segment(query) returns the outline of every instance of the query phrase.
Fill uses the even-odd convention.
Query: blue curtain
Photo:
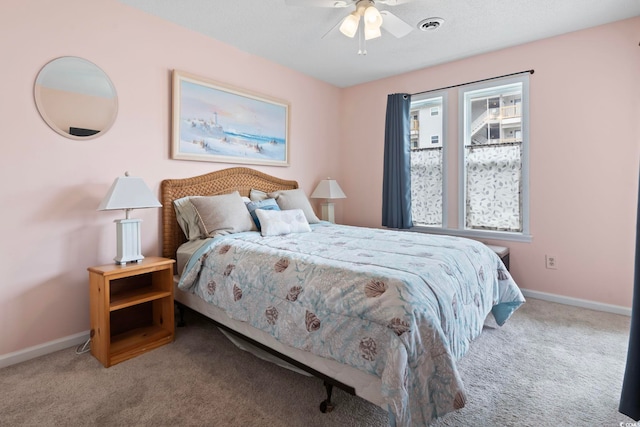
[[[636,237],[635,270],[634,291],[632,307],[632,315],[626,368],[619,407],[620,412],[630,417],[636,421],[640,421],[640,258],[640,189],[639,187],[638,210],[637,216]]]
[[[407,94],[388,94],[385,128],[384,166],[383,177],[382,225],[390,228],[405,229],[412,227],[411,208],[411,182],[410,159],[410,107],[411,97]]]

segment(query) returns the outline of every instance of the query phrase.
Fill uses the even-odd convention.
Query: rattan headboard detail
[[[205,196],[231,193],[237,190],[241,196],[249,196],[250,189],[256,189],[267,192],[299,188],[297,181],[285,180],[248,168],[234,167],[190,178],[162,180],[161,191],[163,239],[162,252],[164,257],[175,259],[177,249],[186,239],[176,219],[173,201],[183,197],[200,195]]]

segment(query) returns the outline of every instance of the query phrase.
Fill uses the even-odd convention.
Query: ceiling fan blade
[[[397,38],[401,38],[409,34],[414,28],[408,24],[404,21],[393,14],[386,10],[381,10],[380,13],[383,17],[382,28],[389,32]]]
[[[285,0],[285,4],[288,6],[316,7],[341,8],[348,7],[354,4],[356,0]]]
[[[341,24],[346,18],[340,18],[335,25],[321,36],[321,39],[323,39],[328,35],[334,32]]]

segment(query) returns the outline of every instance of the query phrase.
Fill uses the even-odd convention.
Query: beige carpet
[[[75,349],[64,350],[0,370],[0,426],[77,426],[90,425],[115,426],[387,426],[386,412],[362,399],[334,389],[334,412],[321,414],[317,407],[325,397],[323,382],[272,365],[236,348],[212,324],[192,313],[185,328],[178,328],[175,342],[107,369],[89,354],[75,355]],[[489,323],[483,334],[472,346],[470,353],[458,363],[468,394],[467,407],[437,421],[434,426],[616,426],[633,420],[617,412],[625,360],[630,318],[530,299],[503,328]]]

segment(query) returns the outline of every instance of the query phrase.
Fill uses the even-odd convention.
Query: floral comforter
[[[491,312],[501,326],[524,301],[522,294],[495,253],[480,242],[454,237],[336,225],[323,222],[312,226],[312,232],[262,238],[257,231],[217,237],[193,255],[181,278],[179,286],[224,309],[231,318],[245,322],[272,335],[281,342],[351,366],[382,378],[382,395],[387,403],[391,425],[423,425],[465,404],[464,390],[455,362],[467,352],[470,342],[481,333],[485,318]]]

